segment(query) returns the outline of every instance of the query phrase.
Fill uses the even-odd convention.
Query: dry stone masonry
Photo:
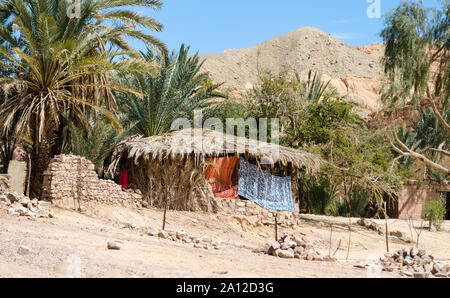
[[[119,204],[126,206],[141,206],[142,196],[139,191],[123,191],[121,186],[110,180],[105,180],[99,179],[95,170],[95,166],[88,160],[82,157],[70,155],[59,155],[52,159],[47,170],[44,173],[44,197],[55,203],[69,208],[74,206],[74,200],[78,200],[79,202],[94,201],[112,205]]]
[[[247,222],[253,223],[256,225],[272,226],[275,225],[275,217],[278,216],[277,220],[280,227],[285,228],[291,228],[295,227],[298,223],[298,219],[293,213],[289,212],[280,212],[268,211],[252,201],[248,200],[234,199],[219,199],[217,200],[221,207],[222,212],[233,215],[235,219],[240,220],[244,220]]]

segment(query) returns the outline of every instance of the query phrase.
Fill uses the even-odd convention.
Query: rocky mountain
[[[363,115],[377,111],[382,107],[378,93],[381,83],[382,70],[381,59],[383,52],[383,46],[379,44],[361,47],[353,47],[316,28],[305,27],[275,38],[251,48],[227,50],[223,53],[201,55],[206,60],[202,70],[209,72],[215,82],[224,82],[225,88],[231,89],[236,97],[240,97],[258,81],[258,69],[266,69],[276,72],[286,69],[300,72],[304,77],[309,70],[320,71],[323,75],[323,80],[331,80],[331,84],[338,90],[341,95],[347,95],[361,106]]]

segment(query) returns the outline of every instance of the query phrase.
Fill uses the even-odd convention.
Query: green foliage
[[[202,110],[206,112],[215,106],[210,100],[214,98],[222,98],[226,96],[216,90],[221,86],[212,83],[208,74],[199,72],[202,65],[198,53],[193,56],[188,56],[189,48],[182,45],[179,51],[166,55],[155,54],[149,49],[142,54],[146,61],[159,65],[159,72],[154,76],[145,75],[127,76],[120,76],[119,81],[125,83],[138,90],[144,95],[142,99],[135,95],[124,92],[118,92],[117,96],[122,112],[125,116],[125,123],[135,123],[133,133],[149,136],[157,135],[170,131],[173,121],[179,118],[192,119],[194,110]]]
[[[448,135],[445,129],[441,126],[432,109],[430,108],[417,107],[417,114],[410,120],[411,128],[406,128],[406,126],[400,127],[397,130],[399,138],[405,145],[413,151],[421,153],[434,162],[443,162],[442,157],[439,153],[428,150],[431,148],[441,148],[448,151]],[[411,170],[414,164],[415,159],[408,157],[400,157],[398,153],[391,151],[394,155],[400,158],[399,161],[400,165],[406,170]],[[435,181],[442,181],[446,179],[444,175],[433,169],[429,168],[427,172],[428,179]],[[444,120],[448,122],[450,119],[450,108],[446,107],[441,113]]]
[[[127,37],[136,38],[165,53],[165,45],[142,30],[162,30],[162,25],[152,18],[143,16],[130,10],[129,7],[147,7],[158,10],[162,4],[159,0],[89,0],[80,2],[80,15],[75,17],[67,13],[72,1],[26,0],[5,0],[0,3],[0,82],[5,100],[0,107],[0,122],[4,125],[6,130],[12,129],[17,137],[26,137],[33,142],[31,176],[31,191],[38,195],[42,192],[43,174],[52,156],[61,152],[62,137],[61,133],[64,128],[64,120],[62,115],[68,112],[73,122],[78,127],[89,129],[85,115],[87,110],[94,110],[103,114],[114,124],[116,129],[120,129],[120,124],[112,111],[116,106],[116,102],[111,93],[111,89],[135,92],[126,85],[110,84],[109,76],[115,73],[153,73],[156,66],[145,61],[128,44]],[[19,115],[17,123],[13,121],[17,114]]]
[[[117,144],[125,139],[129,134],[129,129],[123,129],[119,134],[115,129],[111,122],[103,117],[88,113],[87,118],[90,126],[90,130],[85,130],[78,127],[73,123],[67,114],[65,117],[67,124],[63,132],[64,138],[64,142],[62,150],[63,154],[73,154],[84,157],[92,162],[96,167],[98,174],[103,175],[104,162],[112,152]]]
[[[418,115],[411,120],[411,129],[414,134],[416,141],[421,142],[419,148],[423,152],[430,148],[437,148],[441,147],[441,144],[445,144],[448,140],[448,134],[445,130],[440,124],[433,111],[431,108],[427,108],[417,107]],[[443,119],[448,123],[450,119],[450,107],[445,107],[442,111],[441,115]]]
[[[446,215],[446,203],[444,199],[439,199],[441,200],[430,200],[425,203],[423,210],[423,214],[424,218],[430,222],[430,228],[432,224],[436,229],[436,230],[440,231],[441,229],[442,224],[445,219]]]
[[[305,200],[306,205],[309,213],[324,215],[331,201],[335,198],[336,194],[336,189],[326,177],[321,177],[317,178],[313,176],[306,174],[301,174],[299,180],[299,190],[302,195],[302,199]]]
[[[13,156],[13,153],[16,147],[17,143],[17,139],[14,135],[13,129],[7,129],[4,127],[4,123],[0,123],[0,174],[6,174],[8,170],[9,163]],[[0,97],[0,107],[4,100],[4,97]],[[17,119],[17,115],[12,122],[16,123]]]
[[[292,132],[295,134],[296,140],[303,144],[324,144],[329,142],[336,136],[335,132],[342,127],[352,125],[361,122],[358,116],[352,112],[353,106],[342,99],[344,98],[331,98],[327,95],[322,102],[309,105],[302,111],[300,123],[297,130]],[[338,137],[339,141],[345,142],[344,138]]]
[[[367,128],[365,123],[354,111],[354,104],[347,102],[345,97],[340,97],[335,90],[329,88],[327,83],[321,83],[320,74],[309,73],[308,82],[301,82],[299,74],[294,79],[286,70],[274,75],[270,72],[265,72],[261,75],[260,84],[256,85],[249,94],[250,103],[247,108],[247,116],[258,118],[279,118],[281,127],[281,145],[302,149],[320,155],[326,162],[322,170],[321,177],[312,180],[304,178],[300,179],[300,192],[310,211],[323,214],[337,191],[342,194],[348,210],[339,214],[362,214],[361,205],[366,205],[370,201],[382,202],[386,194],[392,197],[397,194],[404,173],[397,167],[391,168],[394,157],[390,149],[385,143],[382,132]]]
[[[326,93],[332,93],[336,91],[334,87],[332,90],[329,90],[330,82],[332,81],[324,82],[322,80],[322,74],[315,72],[314,75],[311,69],[308,73],[308,78],[306,82],[303,82],[298,71],[296,74],[297,81],[302,85],[301,98],[306,99],[308,103],[317,103],[324,97]]]
[[[327,213],[334,216],[349,217],[366,217],[367,213],[366,209],[370,202],[370,198],[368,193],[365,189],[357,188],[353,190],[352,194],[349,198],[345,199],[341,197],[337,200],[335,200],[329,205],[327,209]]]
[[[444,0],[441,9],[427,9],[421,1],[404,1],[395,9],[387,15],[385,28],[380,34],[386,44],[386,50],[384,60],[385,72],[391,84],[384,89],[383,98],[387,103],[394,105],[398,103],[404,104],[411,99],[415,104],[419,103],[427,93],[428,84],[431,80],[434,84],[434,95],[438,97],[442,94],[448,99],[450,88],[450,72],[449,68],[450,58],[450,46],[448,42],[450,34],[448,29],[450,24],[450,1]],[[437,70],[430,70],[434,62],[439,66]]]
[[[450,95],[450,1],[443,0],[440,8],[426,8],[422,1],[404,1],[386,17],[385,29],[380,33],[386,45],[385,55],[383,60],[387,82],[383,87],[382,98],[385,104],[390,108],[395,109],[407,107],[412,118],[418,118],[412,121],[412,138],[404,134],[403,141],[408,141],[409,145],[417,148],[406,148],[397,141],[390,146],[396,146],[397,151],[421,150],[415,159],[425,165],[425,176],[438,181],[448,179],[448,170],[443,156],[448,154],[449,125],[448,106]],[[401,162],[408,167],[413,163],[407,158],[403,158]],[[428,104],[434,109],[421,109],[420,104]],[[416,109],[420,115],[415,117]]]

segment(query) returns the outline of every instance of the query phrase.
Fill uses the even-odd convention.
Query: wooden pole
[[[166,220],[166,216],[168,204],[168,198],[166,195],[166,199],[164,212],[163,221],[163,225],[162,229],[163,231],[165,230]]]
[[[30,189],[31,173],[31,154],[27,153],[28,160],[28,168],[27,177],[27,181],[26,196],[29,197],[30,197]]]
[[[333,224],[331,224],[330,227],[330,234],[329,249],[329,257],[331,257],[332,241],[333,228]]]
[[[384,203],[384,208],[385,220],[386,236],[386,243],[387,253],[389,253],[389,235],[388,237],[389,233],[388,228],[387,211],[387,205],[385,201]]]
[[[278,241],[278,212],[275,217],[275,241]]]

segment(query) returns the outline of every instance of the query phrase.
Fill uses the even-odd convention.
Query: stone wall
[[[238,199],[217,199],[222,212],[232,215],[236,217],[244,217],[253,222],[258,223],[265,225],[274,225],[276,217],[278,213],[278,222],[281,227],[292,227],[297,225],[298,221],[297,217],[293,213],[289,212],[280,212],[270,211],[263,208],[254,202],[249,200]],[[298,216],[298,209],[297,214]]]
[[[422,219],[422,211],[425,204],[428,200],[437,200],[441,198],[442,192],[450,192],[450,187],[448,183],[443,183],[441,184],[433,182],[420,182],[411,180],[404,184],[396,206],[397,212],[397,217],[400,219],[406,219],[410,218],[417,219]]]
[[[5,191],[9,190],[9,176],[7,175],[1,174],[0,177],[0,191]]]
[[[114,181],[99,179],[95,170],[95,166],[88,160],[79,156],[67,155],[59,155],[52,159],[47,170],[44,173],[44,197],[51,200],[55,203],[64,207],[73,208],[75,205],[75,201],[95,201],[113,205],[116,204],[121,204],[125,206],[139,206],[142,200],[142,196],[139,191],[135,192],[131,190],[127,191],[123,191],[120,185],[117,185]]]

